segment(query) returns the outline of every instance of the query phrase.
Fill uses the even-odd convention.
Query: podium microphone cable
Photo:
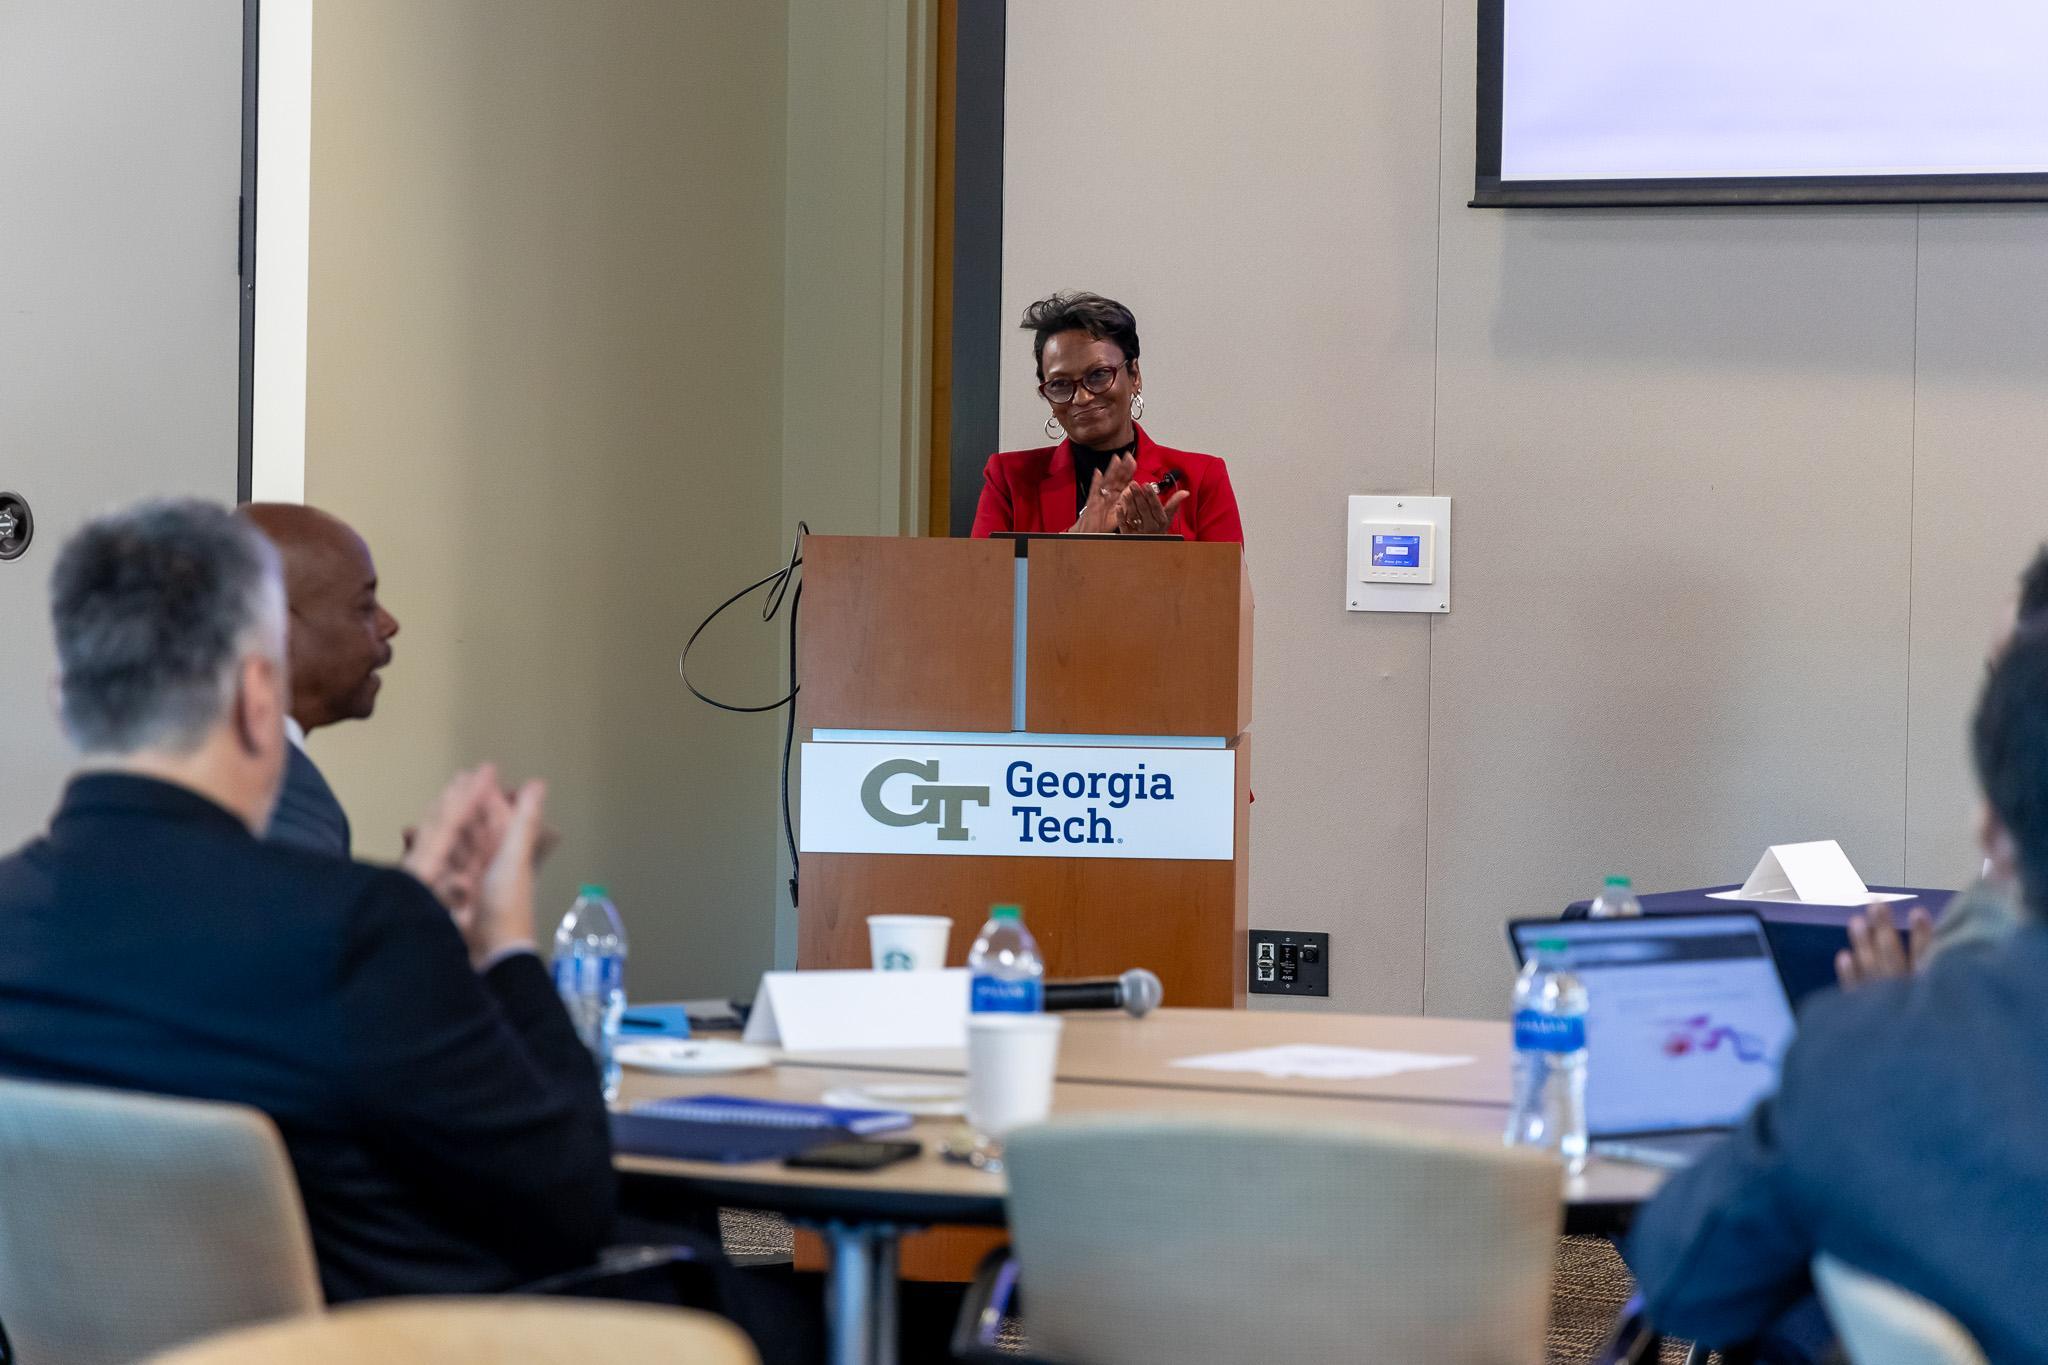
[[[742,714],[764,713],[788,706],[781,757],[780,792],[783,828],[792,865],[788,887],[793,908],[797,902],[799,857],[792,816],[790,793],[790,769],[795,727],[794,701],[800,690],[797,672],[797,633],[802,584],[797,571],[803,564],[802,546],[809,533],[807,523],[799,521],[786,566],[733,594],[712,611],[692,632],[679,655],[677,666],[680,677],[693,696],[717,709]],[[760,617],[764,623],[773,620],[786,598],[789,604],[787,662],[788,691],[777,701],[755,705],[732,704],[710,696],[693,684],[687,670],[687,660],[700,635],[723,613],[745,597],[765,587],[770,589]]]

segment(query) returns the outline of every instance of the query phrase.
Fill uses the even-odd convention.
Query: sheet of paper
[[[1376,1079],[1413,1071],[1441,1069],[1471,1064],[1473,1057],[1465,1056],[1378,1050],[1326,1045],[1282,1045],[1263,1048],[1178,1059],[1170,1064],[1177,1067],[1224,1072],[1250,1072],[1276,1078],[1298,1078],[1328,1080]]]
[[[1905,901],[1915,899],[1910,893],[1891,893],[1868,891],[1860,898],[1852,901],[1828,902],[1805,901],[1789,890],[1750,896],[1739,889],[1734,891],[1714,892],[1708,893],[1708,898],[1739,902],[1786,904],[1797,905],[1804,904],[1834,907],[1867,905],[1872,903]]]
[[[922,972],[837,971],[765,972],[743,1038],[748,1044],[779,1045],[789,1053],[910,1048],[965,1048],[970,979],[964,969]]]

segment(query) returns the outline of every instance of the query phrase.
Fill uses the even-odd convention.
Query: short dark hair
[[[2015,619],[2021,627],[2048,618],[2048,544],[2043,544],[2021,576]]]
[[[1139,359],[1140,345],[1134,314],[1124,305],[1095,293],[1083,291],[1061,291],[1032,303],[1025,311],[1020,326],[1034,332],[1034,359],[1039,379],[1043,381],[1043,350],[1049,337],[1065,331],[1083,331],[1096,340],[1110,341],[1120,348],[1127,362]]]
[[[253,647],[283,654],[284,602],[277,552],[256,529],[215,504],[194,500],[154,501],[89,522],[66,542],[51,573],[51,610],[59,664],[61,720],[70,741],[85,754],[124,754],[151,747],[187,751],[199,745],[222,715],[234,690],[236,663]]]
[[[2005,653],[1995,662],[1982,690],[1972,727],[1975,766],[1987,802],[2015,844],[2023,899],[2036,915],[2048,917],[2048,622],[2036,622],[2017,633]]]

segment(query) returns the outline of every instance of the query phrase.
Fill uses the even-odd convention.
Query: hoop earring
[[[1131,401],[1130,410],[1131,419],[1135,422],[1142,417],[1144,402],[1142,392],[1134,394]]]
[[[1059,425],[1056,417],[1049,415],[1044,425],[1045,434],[1048,439],[1056,441],[1062,439],[1063,431]]]

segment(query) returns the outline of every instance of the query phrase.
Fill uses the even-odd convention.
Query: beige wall
[[[785,378],[781,499],[785,535],[802,520],[816,534],[893,535],[918,526],[926,429],[924,349],[928,326],[920,262],[929,250],[924,174],[929,135],[926,67],[933,57],[932,0],[789,0],[783,358]],[[786,891],[789,863],[777,843],[776,961],[787,968],[795,963],[796,916]]]
[[[1333,932],[1333,1007],[1489,1015],[1504,1007],[1506,917],[1552,912],[1618,870],[1657,890],[1740,878],[1767,841],[1838,837],[1869,880],[1953,884],[1970,873],[1970,789],[1960,736],[1986,638],[2032,543],[2048,533],[2048,341],[2040,211],[1932,209],[1509,213],[1469,209],[1476,6],[1428,0],[1307,3],[1242,12],[1149,0],[1117,7],[1114,75],[1076,98],[1077,35],[1100,28],[1101,7],[1068,0],[1009,6],[1004,310],[1057,287],[1093,287],[1131,302],[1142,323],[1150,431],[1160,440],[1229,457],[1245,516],[1259,607],[1252,923]],[[1353,615],[1342,610],[1345,495],[1399,490],[1453,496],[1458,571],[1453,613],[1438,619]],[[1027,344],[1019,332],[1005,353],[1005,443],[1039,442]]]
[[[352,811],[362,852],[390,856],[401,830],[455,766],[494,756],[513,773],[547,775],[563,843],[544,876],[544,904],[559,912],[581,879],[608,881],[628,918],[636,995],[744,990],[773,954],[776,717],[724,717],[690,698],[676,678],[675,656],[690,627],[717,601],[776,562],[782,542],[785,16],[781,6],[616,0],[350,0],[316,7],[313,86],[307,494],[367,534],[403,628],[375,721],[318,734],[311,746]],[[700,680],[755,699],[777,686],[775,641],[757,630],[709,640]]]

